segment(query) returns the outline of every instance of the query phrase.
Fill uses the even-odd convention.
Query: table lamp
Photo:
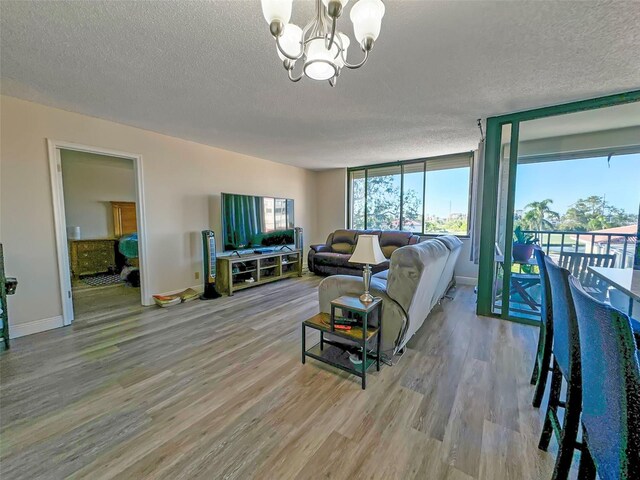
[[[371,265],[376,265],[385,261],[386,259],[379,245],[379,240],[377,235],[363,235],[358,236],[356,248],[349,261],[352,263],[364,264],[363,273],[364,288],[365,292],[359,298],[364,304],[373,301],[373,296],[369,293],[371,274]]]

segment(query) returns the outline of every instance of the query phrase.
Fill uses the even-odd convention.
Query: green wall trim
[[[572,113],[611,106],[640,101],[640,89],[626,92],[572,102],[544,107],[501,115],[497,115],[489,118],[498,118],[502,123],[517,122]]]

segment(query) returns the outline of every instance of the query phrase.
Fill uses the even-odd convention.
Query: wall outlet
[[[197,281],[200,277],[200,273],[201,272],[198,271],[194,272],[194,276]]]

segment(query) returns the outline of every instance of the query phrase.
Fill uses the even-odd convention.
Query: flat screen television
[[[291,245],[295,244],[294,229],[294,200],[285,198],[269,197],[222,193],[221,200],[222,210],[221,214],[222,222],[223,245],[225,251],[274,247],[286,245]]]

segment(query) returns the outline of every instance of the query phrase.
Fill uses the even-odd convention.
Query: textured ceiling
[[[344,72],[334,90],[328,84],[309,81],[291,84],[286,77],[257,0],[190,2],[97,1],[37,2],[1,0],[0,5],[1,86],[2,93],[276,161],[317,169],[421,157],[473,149],[478,141],[476,118],[638,88],[640,81],[640,2],[432,1],[388,0],[382,31],[368,64],[360,70]],[[294,1],[293,22],[305,24],[314,6],[310,1]],[[339,22],[352,35],[347,14]],[[354,62],[360,55],[354,44],[349,55]]]

